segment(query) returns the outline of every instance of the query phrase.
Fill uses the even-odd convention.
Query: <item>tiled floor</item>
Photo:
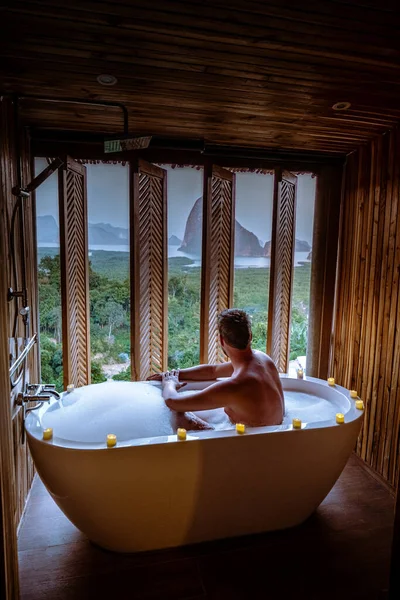
[[[393,499],[387,490],[363,469],[356,458],[352,457],[335,487],[313,517],[300,527],[286,531],[221,541],[165,551],[133,555],[114,554],[95,547],[67,520],[52,500],[39,480],[35,481],[19,537],[21,600],[96,600],[100,599],[137,600],[171,599],[180,600],[296,599],[319,600],[379,600],[386,598],[393,519]]]

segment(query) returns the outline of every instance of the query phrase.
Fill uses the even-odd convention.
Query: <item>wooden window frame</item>
[[[164,169],[140,159],[129,163],[130,199],[130,248],[131,322],[131,380],[136,381],[146,379],[150,374],[167,370],[168,354],[168,262],[167,239],[167,173]],[[162,227],[161,236],[162,253],[161,258],[161,274],[158,272],[161,288],[160,301],[161,306],[159,310],[158,318],[161,329],[161,342],[159,346],[160,361],[154,370],[153,355],[150,351],[148,365],[142,356],[141,341],[145,334],[144,329],[150,328],[146,335],[150,346],[157,340],[152,325],[151,319],[153,312],[157,313],[158,307],[150,296],[147,300],[147,316],[149,323],[143,322],[144,316],[141,310],[142,299],[141,288],[141,278],[145,275],[144,270],[146,267],[150,278],[152,269],[151,259],[145,266],[143,259],[140,225],[140,175],[145,173],[149,178],[162,179],[162,211],[159,221]],[[150,236],[156,233],[151,229],[152,225],[150,222]]]
[[[231,211],[230,216],[232,221],[228,225],[230,232],[230,240],[228,272],[224,275],[228,278],[228,289],[222,291],[225,296],[225,303],[222,299],[223,307],[219,305],[219,309],[232,307],[233,297],[234,271],[234,247],[235,225],[235,178],[234,174],[218,166],[209,164],[204,170],[203,207],[202,263],[201,274],[200,354],[200,363],[210,363],[210,308],[215,312],[214,307],[210,307],[212,299],[220,305],[221,301],[220,295],[222,290],[215,291],[217,297],[211,298],[211,289],[213,285],[212,278],[211,249],[212,243],[213,183],[214,178],[231,183]],[[216,348],[211,357],[211,362],[221,362],[224,360]],[[219,272],[216,284],[219,289]]]
[[[89,276],[87,203],[86,168],[69,157],[65,157],[64,163],[59,172],[59,214],[60,236],[60,263],[61,285],[63,377],[64,389],[70,384],[77,386],[91,384],[90,337]],[[71,250],[67,247],[68,243],[73,244],[75,240],[69,240],[71,227],[70,218],[68,214],[68,175],[71,171],[78,178],[82,178],[82,191],[81,206],[77,206],[77,214],[75,218],[83,217],[82,239],[78,240],[84,256],[77,254],[71,264]],[[80,267],[80,278],[84,283],[79,290],[80,294],[75,298],[77,290],[72,288],[78,277],[77,272]],[[70,310],[74,301],[76,309],[83,306],[85,314],[80,316],[80,324],[77,315],[78,311]],[[84,350],[80,349],[83,344]]]
[[[297,193],[297,176],[290,172],[276,169],[275,173],[273,203],[272,236],[271,245],[270,279],[268,313],[267,352],[274,361],[280,373],[287,373],[289,367],[290,345],[291,313],[293,293],[293,274],[295,247],[295,240]],[[284,182],[293,187],[293,202],[292,221],[287,225],[290,231],[280,231],[280,216],[282,209],[287,209],[282,198],[282,193]],[[285,273],[279,263],[278,249],[281,241],[281,235],[285,245],[290,242],[292,247],[288,249],[290,256],[290,267]],[[277,312],[280,318],[280,322],[278,326],[276,320]],[[285,350],[283,355],[280,348],[283,344]],[[285,286],[289,295],[285,297]]]
[[[134,152],[118,155],[117,160],[121,162],[128,162],[130,171],[129,177],[132,182],[132,165],[145,158],[153,163],[188,165],[197,165],[204,168],[204,172],[217,162],[222,169],[237,168],[247,169],[251,171],[259,169],[267,169],[275,172],[274,190],[276,190],[277,182],[277,174],[282,173],[282,169],[276,166],[277,161],[269,158],[263,159],[220,157],[214,160],[196,152],[189,153],[175,150],[168,151],[155,149],[148,151]],[[285,167],[294,172],[311,172],[318,176],[320,171],[330,165],[335,165],[338,169],[343,161],[338,159],[332,161],[331,157],[314,163],[310,161],[305,162],[297,161],[295,154],[289,161],[285,161]],[[89,154],[82,145],[73,144],[74,155],[88,161],[93,160],[107,160],[110,156],[105,156],[100,152],[94,152],[92,147]],[[201,315],[202,321],[207,321],[204,309],[204,291],[203,272],[207,270],[207,252],[204,246],[204,229],[206,225],[203,220],[202,262],[202,288]],[[38,142],[37,145],[33,144],[34,152],[37,147],[42,148],[40,152],[35,152],[36,156],[43,155],[43,147],[53,147],[51,154],[63,147],[71,148],[69,143],[64,144],[44,143]],[[232,266],[230,272],[230,298],[229,305],[232,305],[234,273],[234,257],[232,252]],[[270,283],[268,292],[269,306],[274,295],[273,267],[271,263]],[[168,318],[167,301],[164,297],[164,322],[167,329]],[[273,220],[273,226],[271,244],[271,254],[273,251],[273,241],[276,225]],[[135,373],[134,360],[131,367],[133,380],[138,378],[138,374]],[[133,243],[131,241],[131,263],[135,260],[132,251],[137,252]],[[232,222],[231,244],[234,245],[234,218]],[[131,305],[133,310],[134,295],[138,291],[132,290],[131,295]],[[131,211],[130,222],[130,232],[132,237],[132,230],[133,211]],[[335,273],[330,273],[330,279],[335,280]],[[268,330],[270,333],[270,316],[268,316]],[[201,359],[205,360],[205,352],[201,352]],[[134,271],[137,267],[131,267],[131,276]],[[163,364],[166,370],[167,366],[165,360]],[[268,335],[267,344],[269,344],[270,335]],[[291,348],[288,343],[288,355]],[[167,256],[166,243],[164,252]],[[45,153],[49,156],[49,149]]]

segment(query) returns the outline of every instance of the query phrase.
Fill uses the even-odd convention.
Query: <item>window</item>
[[[190,167],[176,168],[162,166],[168,171],[167,180],[168,206],[168,367],[172,369],[189,367],[199,363],[200,343],[200,292],[201,284],[203,190],[203,169]]]
[[[58,391],[63,391],[62,325],[61,314],[60,262],[59,219],[58,192],[58,176],[55,172],[37,189],[36,194],[38,278],[39,324],[41,371],[42,382],[56,384]],[[35,176],[48,166],[46,159],[35,159]]]
[[[219,311],[229,305],[243,309],[252,316],[253,348],[265,351],[268,339],[271,354],[282,372],[290,360],[289,371],[294,374],[300,363],[305,368],[309,307],[315,180],[311,175],[295,175],[283,170],[277,187],[273,173],[228,170],[212,164],[207,165],[206,226],[203,240],[203,197],[204,167],[155,166],[140,159],[125,165],[118,163],[90,163],[86,165],[86,176],[81,166],[69,158],[75,176],[68,175],[67,182],[78,176],[84,185],[79,194],[71,183],[64,187],[63,197],[58,198],[58,177],[54,173],[36,192],[37,218],[41,363],[43,381],[56,383],[59,390],[63,387],[62,322],[64,326],[64,347],[69,347],[69,332],[75,329],[61,313],[60,274],[60,239],[68,246],[62,266],[71,284],[70,298],[86,298],[87,272],[89,276],[91,377],[93,383],[114,379],[144,378],[157,370],[189,367],[202,361],[221,361],[216,322]],[[88,338],[88,308],[78,306],[69,312],[86,324],[80,339],[71,341],[71,347],[81,354]],[[63,219],[60,238],[59,201],[76,220]],[[274,285],[270,286],[272,238],[276,240],[274,272]],[[274,189],[276,193],[276,235],[272,236]],[[47,164],[45,159],[37,159],[35,172],[40,172]],[[85,180],[87,191],[87,229],[81,225],[86,222],[84,197]],[[64,358],[64,374],[68,373],[68,353]],[[295,237],[294,262],[292,267],[292,242]],[[130,255],[130,226],[134,251]],[[71,305],[67,294],[63,301],[67,308]],[[89,359],[86,353],[85,369],[88,374]],[[71,246],[73,227],[77,232]],[[86,230],[88,234],[87,255],[85,238]],[[232,235],[235,231],[234,255]],[[131,370],[131,342],[133,361]],[[166,332],[168,326],[168,353]]]
[[[290,355],[289,372],[294,377],[299,366],[306,368],[305,356],[306,358],[309,313],[311,273],[312,245],[316,178],[308,174],[300,174],[297,180],[297,203],[296,208],[295,251],[293,271],[293,283],[291,317]]]
[[[272,228],[273,194],[274,178],[273,174],[236,173],[236,212],[235,235],[234,280],[234,306],[244,310],[252,317],[253,347],[265,352],[266,348],[270,270],[270,257]]]
[[[91,353],[91,366],[92,384],[110,379],[130,379],[130,315],[129,238],[129,166],[120,164],[86,164],[87,174],[88,238],[89,252],[90,329]]]

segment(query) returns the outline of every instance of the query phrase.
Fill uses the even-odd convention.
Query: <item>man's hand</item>
[[[164,373],[157,373],[150,376],[145,380],[150,381],[162,381],[162,376],[163,378]]]
[[[174,370],[172,371],[168,371],[164,373],[161,374],[162,386],[163,391],[168,384],[172,384],[174,387],[176,391],[186,386],[188,384],[179,382],[179,372],[178,370]]]

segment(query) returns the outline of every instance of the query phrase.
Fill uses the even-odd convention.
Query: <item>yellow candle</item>
[[[43,440],[51,440],[53,436],[53,429],[51,428],[45,428],[43,432]]]
[[[356,390],[350,390],[350,396],[352,399],[356,399],[358,396],[358,394]]]
[[[327,381],[330,386],[334,386],[335,384],[335,379],[333,377],[329,377]]]
[[[110,448],[116,446],[117,442],[117,436],[114,434],[108,434],[106,439],[107,447]]]
[[[361,399],[357,399],[355,403],[356,409],[361,410],[365,409],[364,408],[364,404],[362,400]]]
[[[344,422],[344,414],[340,413],[337,413],[336,416],[336,423],[341,424],[345,423]]]
[[[301,429],[302,423],[301,419],[297,418],[293,418],[292,422],[293,428],[294,429]]]
[[[245,425],[242,423],[237,423],[236,426],[236,432],[240,434],[244,434],[245,432]]]
[[[302,379],[304,378],[304,373],[303,369],[297,369],[297,378]]]
[[[74,391],[74,384],[69,384],[67,387],[67,392],[70,393]]]
[[[177,431],[177,436],[178,440],[183,441],[187,439],[187,433],[186,429],[182,428],[178,428]]]

